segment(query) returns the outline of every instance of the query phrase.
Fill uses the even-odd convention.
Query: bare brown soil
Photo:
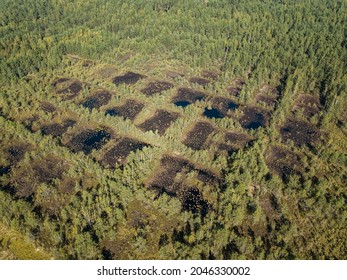
[[[201,74],[201,76],[207,79],[212,80],[217,80],[219,76],[217,72],[212,71],[208,70],[204,70]]]
[[[1,153],[3,157],[7,160],[10,166],[12,166],[16,164],[24,158],[25,153],[31,150],[32,150],[32,146],[29,144],[25,144],[20,143],[22,144],[10,144],[9,146],[3,147]]]
[[[260,127],[266,127],[269,116],[269,112],[263,109],[261,109],[257,107],[249,107],[245,106],[242,110],[243,111],[243,115],[239,120],[243,128],[248,129],[257,129]]]
[[[56,93],[63,96],[63,99],[67,100],[71,99],[75,97],[82,91],[83,87],[83,85],[81,81],[73,79],[65,78],[61,78],[57,80],[52,84],[56,87],[57,90]]]
[[[293,174],[300,174],[303,168],[300,158],[298,155],[286,148],[278,146],[272,146],[267,153],[266,158],[266,163],[270,170],[284,179]]]
[[[280,129],[280,133],[284,141],[291,140],[293,141],[295,145],[300,146],[313,144],[316,140],[318,140],[321,134],[318,128],[312,124],[305,121],[298,120],[294,119],[288,119]]]
[[[227,115],[229,111],[230,110],[234,110],[238,108],[238,104],[233,100],[228,98],[222,97],[216,97],[212,99],[212,104],[213,108],[217,108],[220,111],[225,115]]]
[[[54,179],[62,179],[64,173],[67,167],[64,160],[59,159],[55,156],[48,156],[42,159],[38,158],[33,161],[30,166],[21,166],[13,171],[11,175],[11,184],[15,187],[16,195],[20,197],[28,197],[34,193],[36,188],[39,183],[51,184]]]
[[[272,96],[270,96],[262,94],[258,94],[255,99],[256,99],[257,103],[267,105],[265,106],[275,107],[276,103],[276,97]]]
[[[74,126],[76,123],[76,121],[71,119],[66,119],[68,120],[65,120],[61,123],[55,123],[51,124],[41,127],[42,133],[46,135],[51,135],[56,137],[60,136],[68,130],[68,128]]]
[[[172,122],[173,122],[180,116],[179,113],[166,111],[164,110],[157,110],[154,115],[150,118],[146,120],[138,126],[141,130],[146,131],[157,131],[159,135],[163,135],[167,129],[171,126]]]
[[[189,161],[185,159],[168,155],[166,155],[161,159],[159,171],[155,175],[154,179],[150,182],[149,187],[157,191],[159,195],[166,192],[169,195],[178,197],[182,204],[182,211],[190,211],[194,213],[198,213],[203,216],[206,214],[209,208],[208,202],[204,199],[201,193],[197,187],[186,184],[185,179],[188,173],[192,172],[196,172],[198,180],[205,184],[211,184],[209,185],[219,186],[221,182],[220,178],[216,174],[209,170],[199,168]]]
[[[278,89],[275,86],[267,84],[266,84],[262,86],[259,91],[259,94],[266,95],[276,96],[276,98],[279,94],[279,93]]]
[[[77,152],[82,151],[86,154],[88,154],[94,149],[99,149],[104,145],[112,138],[112,133],[104,129],[87,129],[74,136],[66,145],[74,152]]]
[[[315,106],[306,105],[302,104],[298,104],[293,106],[293,111],[301,111],[303,115],[309,118],[314,116],[320,113],[320,109]]]
[[[141,90],[142,93],[148,96],[151,96],[157,93],[159,93],[170,89],[174,87],[175,86],[171,83],[164,81],[153,81],[155,82],[150,82],[146,87]]]
[[[225,143],[232,146],[235,149],[239,149],[243,148],[250,142],[252,138],[246,134],[242,133],[234,132],[227,132],[224,137]]]
[[[172,103],[175,103],[184,101],[190,103],[195,103],[196,101],[200,101],[204,99],[206,96],[206,94],[204,92],[189,88],[179,88],[176,95],[172,100]]]
[[[145,143],[135,139],[127,138],[123,138],[117,142],[115,146],[105,153],[105,154],[101,162],[103,166],[108,167],[114,168],[118,165],[122,165],[126,163],[128,155],[132,152],[134,152],[138,150],[142,150],[144,147],[148,147],[149,145]]]
[[[230,86],[229,88],[228,86],[228,90],[227,88],[229,94],[232,96],[238,97],[242,89],[241,87],[234,86]]]
[[[118,85],[123,84],[131,85],[136,83],[140,80],[146,78],[146,76],[138,73],[130,72],[128,72],[124,74],[124,75],[113,78],[113,83],[118,86]]]
[[[82,106],[91,110],[95,108],[99,108],[104,105],[105,105],[110,101],[112,96],[111,92],[110,92],[106,90],[102,90],[95,93],[88,97],[82,102],[81,103]]]
[[[194,83],[200,85],[204,87],[211,83],[211,81],[207,79],[200,77],[193,77],[189,79],[190,84],[191,83]]]
[[[131,99],[127,99],[124,104],[120,106],[117,106],[107,109],[105,113],[106,114],[113,116],[120,116],[124,118],[127,118],[133,121],[139,113],[140,113],[144,106],[144,104],[138,101]]]
[[[56,111],[56,110],[55,106],[48,102],[41,102],[40,106],[43,111],[47,113],[52,113]]]
[[[171,70],[167,71],[166,72],[165,74],[168,78],[175,79],[179,77],[184,77],[184,74],[179,72],[173,71],[169,71]]]
[[[198,122],[187,134],[183,143],[187,146],[195,150],[203,149],[206,141],[209,135],[215,130],[213,126],[210,123],[206,122]]]

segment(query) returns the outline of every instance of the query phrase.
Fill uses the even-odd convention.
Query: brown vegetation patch
[[[212,106],[215,108],[219,109],[223,114],[227,115],[228,111],[237,109],[239,105],[233,100],[228,98],[222,97],[216,97],[212,99]]]
[[[262,86],[259,91],[259,94],[266,95],[276,96],[276,98],[279,94],[279,93],[278,89],[275,86],[267,84],[266,84]]]
[[[202,86],[206,86],[211,83],[211,81],[207,79],[200,77],[193,77],[189,79],[189,80],[190,83],[194,83]]]
[[[171,112],[163,110],[157,110],[154,115],[150,118],[144,121],[142,124],[138,125],[139,128],[144,131],[148,131],[152,130],[153,132],[157,131],[159,135],[163,135],[165,132],[176,119],[180,116],[179,114],[175,112]]]
[[[245,147],[251,140],[252,138],[246,134],[242,133],[234,132],[227,132],[224,137],[225,143],[230,145],[236,149],[240,149]]]
[[[212,71],[208,70],[204,70],[201,74],[201,76],[207,79],[213,80],[217,80],[219,76],[217,72]]]
[[[56,110],[55,106],[48,102],[41,102],[40,106],[43,111],[47,113],[52,113],[56,111]]]
[[[309,106],[315,106],[316,108],[320,108],[321,106],[320,100],[318,96],[316,96],[308,94],[300,94],[297,99],[297,103],[300,103]]]
[[[86,154],[88,154],[94,149],[99,149],[104,145],[112,138],[112,134],[106,130],[104,129],[87,129],[74,136],[67,144],[67,145],[73,152],[77,152],[82,151]]]
[[[111,78],[116,73],[118,69],[116,67],[112,66],[106,66],[100,69],[95,72],[96,75],[101,77],[102,78]]]
[[[165,74],[168,78],[175,79],[179,77],[184,77],[184,74],[183,74],[179,72],[168,70],[170,71],[166,71]]]
[[[128,72],[124,74],[125,75],[115,77],[113,80],[112,80],[115,85],[125,84],[129,85],[137,83],[140,80],[146,78],[146,76],[138,73],[130,72]]]
[[[172,103],[186,102],[190,104],[199,101],[203,100],[206,96],[206,95],[204,92],[189,88],[179,88],[177,92],[177,95],[172,99]]]
[[[194,127],[194,128],[190,130],[187,134],[183,143],[187,146],[195,150],[198,150],[203,148],[206,141],[209,135],[215,130],[213,126],[210,123],[206,122],[198,122]]]
[[[81,104],[82,106],[91,110],[95,108],[98,108],[102,106],[107,104],[111,99],[112,95],[111,92],[110,92],[106,90],[102,90],[86,98]]]
[[[284,179],[293,174],[299,174],[303,167],[301,161],[300,157],[296,154],[288,149],[278,146],[272,146],[269,150],[266,156],[266,163],[270,170],[280,176]]]
[[[29,144],[25,144],[21,143],[19,144],[11,144],[8,146],[2,148],[1,150],[2,157],[6,159],[10,166],[12,166],[16,164],[24,158],[25,153],[31,150],[32,150],[32,146]]]
[[[42,133],[46,135],[51,135],[56,137],[60,136],[68,130],[68,128],[74,126],[76,123],[76,121],[71,119],[66,119],[68,120],[65,120],[61,123],[55,123],[51,124],[41,127]]]
[[[175,86],[171,83],[164,81],[153,81],[155,82],[150,82],[145,88],[141,90],[142,93],[148,96],[151,96],[157,93],[168,90],[174,87]]]
[[[117,106],[107,109],[105,113],[106,115],[115,116],[122,116],[120,117],[131,119],[129,120],[134,120],[136,116],[140,113],[144,106],[144,104],[138,101],[131,99],[127,99],[124,104],[120,106]]]
[[[126,163],[127,158],[130,153],[138,150],[142,150],[144,147],[148,147],[150,145],[148,144],[135,139],[127,138],[123,138],[117,142],[115,146],[105,153],[105,154],[101,162],[105,167],[109,167],[114,168],[118,165],[122,165]]]
[[[73,98],[79,94],[82,90],[83,89],[83,85],[81,81],[73,79],[64,78],[60,78],[53,83],[53,85],[56,89],[56,93],[64,96],[62,97],[66,100]]]
[[[267,121],[269,117],[269,113],[266,111],[257,107],[245,107],[241,110],[243,111],[243,115],[239,120],[243,128],[248,129],[257,129],[260,127],[264,127],[267,125]]]
[[[297,104],[293,106],[293,111],[301,111],[304,116],[309,117],[309,118],[314,116],[320,113],[320,109],[315,106],[313,106],[302,104]]]
[[[291,140],[293,141],[295,145],[300,146],[309,144],[313,144],[320,136],[321,134],[318,128],[317,128],[312,124],[304,121],[293,119],[288,119],[280,129],[280,133],[284,141]]]
[[[261,94],[258,94],[255,99],[256,99],[257,103],[267,105],[265,106],[275,107],[276,103],[276,97],[272,96],[265,95]]]
[[[185,211],[189,211],[195,214],[196,213],[200,214],[202,216],[206,216],[207,213],[209,209],[209,205],[197,187],[187,187],[183,189],[185,190],[179,193],[179,198],[182,204],[182,210]]]
[[[28,197],[36,191],[36,187],[41,183],[52,184],[54,179],[62,179],[64,173],[67,167],[65,161],[60,159],[55,156],[46,156],[48,157],[35,159],[30,166],[24,165],[12,171],[11,178],[11,184],[15,189],[17,196],[22,197]]]

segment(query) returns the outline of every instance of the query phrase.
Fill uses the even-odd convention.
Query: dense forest
[[[87,0],[1,0],[0,8],[0,259],[347,259],[347,0],[312,0],[308,1],[290,0]]]

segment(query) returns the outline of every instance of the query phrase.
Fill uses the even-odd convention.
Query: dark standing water
[[[253,121],[249,123],[249,124],[244,127],[247,129],[258,129],[260,127],[264,126],[265,121],[266,122],[263,115],[259,113],[256,114],[256,119],[252,120]]]
[[[230,110],[234,110],[238,108],[240,106],[238,104],[231,102],[229,104],[228,102],[228,107],[226,107]]]
[[[91,110],[97,107],[97,99],[92,99],[94,98],[90,99],[89,99],[83,102],[82,105],[82,106]]]
[[[115,109],[114,108],[106,110],[105,115],[115,116],[119,116],[119,112]]]
[[[100,142],[104,141],[102,140],[110,139],[110,135],[108,132],[101,130],[94,133],[92,134],[83,141],[83,144],[91,148],[97,148],[100,146]]]
[[[186,107],[191,104],[190,102],[186,101],[178,101],[174,103],[176,106],[182,107]]]
[[[209,118],[224,118],[224,114],[223,114],[217,109],[213,108],[210,110],[207,108],[205,108],[205,110],[203,114],[205,116]]]

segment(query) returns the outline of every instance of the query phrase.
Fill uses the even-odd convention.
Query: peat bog
[[[112,134],[107,130],[103,129],[87,129],[72,137],[72,138],[66,145],[71,151],[76,152],[82,151],[86,154],[92,153],[90,152],[95,149],[99,149],[104,145],[112,138]]]
[[[146,87],[141,90],[141,92],[147,96],[151,96],[155,94],[160,93],[164,91],[168,90],[174,87],[175,86],[171,83],[166,81],[153,81],[155,82],[150,82]]]
[[[110,101],[112,96],[111,92],[110,92],[106,90],[102,90],[95,93],[88,97],[83,101],[81,103],[82,106],[91,110],[95,108],[99,108],[104,105],[105,105]]]
[[[115,116],[120,116],[124,118],[127,118],[133,121],[136,117],[141,111],[143,109],[144,105],[143,103],[132,99],[127,99],[123,105],[113,107],[106,110],[105,113],[106,115]]]
[[[41,130],[44,135],[51,135],[56,137],[60,136],[65,133],[68,129],[76,124],[76,121],[72,119],[69,119],[65,120],[61,123],[55,123],[47,125],[41,127]]]
[[[210,123],[206,122],[199,122],[195,124],[195,125],[187,134],[183,143],[194,150],[199,150],[204,148],[204,145],[209,135],[215,130],[213,126]]]
[[[142,150],[145,147],[151,146],[146,143],[142,142],[138,140],[126,137],[119,140],[111,149],[106,152],[101,161],[102,166],[114,168],[118,165],[122,165],[126,163],[127,158],[130,153],[138,150]]]
[[[201,101],[205,99],[206,95],[204,92],[197,90],[189,88],[179,88],[177,92],[176,96],[173,97],[172,102],[173,103],[177,106],[185,107],[189,105],[198,101]]]
[[[161,110],[157,110],[153,116],[146,120],[138,126],[141,130],[146,131],[150,131],[150,130],[154,132],[157,131],[159,135],[163,135],[165,132],[171,125],[180,115],[181,114],[174,112],[170,112],[165,110],[159,109]]]
[[[117,76],[111,80],[117,86],[122,84],[131,85],[136,83],[140,80],[146,78],[146,76],[138,73],[132,72],[128,72],[123,75],[119,76]]]
[[[265,127],[267,123],[269,117],[269,113],[266,111],[257,107],[246,107],[246,106],[242,108],[243,114],[243,115],[239,120],[243,128],[248,129],[257,129],[260,127]]]

